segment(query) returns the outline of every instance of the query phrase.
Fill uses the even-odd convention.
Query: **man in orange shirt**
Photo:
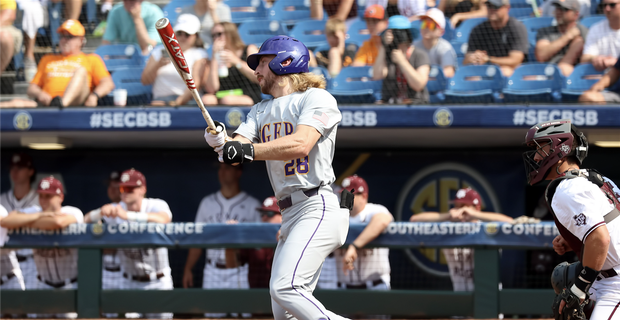
[[[93,107],[97,106],[98,99],[110,93],[114,88],[114,83],[101,58],[95,54],[85,54],[80,50],[85,41],[84,35],[86,30],[78,20],[66,20],[57,30],[60,37],[59,45],[61,54],[46,54],[39,63],[38,70],[27,91],[29,97],[33,98],[36,102],[31,100],[15,99],[0,106],[15,107],[25,107],[48,106],[58,107],[73,106],[86,106]]]
[[[378,54],[378,51],[381,46],[381,41],[380,34],[386,29],[388,24],[385,18],[385,11],[383,7],[379,5],[372,5],[365,9],[364,17],[368,30],[371,35],[370,39],[364,42],[357,52],[357,53],[351,66],[362,66],[373,65]]]

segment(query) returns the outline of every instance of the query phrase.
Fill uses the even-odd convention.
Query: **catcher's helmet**
[[[528,130],[525,139],[525,144],[535,149],[524,153],[523,158],[525,165],[527,180],[531,186],[545,179],[550,169],[561,159],[568,156],[574,156],[580,166],[586,157],[588,152],[588,143],[585,135],[581,132],[567,119],[561,119],[537,124]],[[539,161],[534,160],[537,153],[543,159]],[[577,141],[576,148],[573,149],[573,142],[576,137]],[[548,150],[544,149],[549,146]]]
[[[554,269],[551,276],[551,283],[554,290],[556,294],[560,294],[563,289],[572,287],[580,273],[583,267],[581,262],[575,262],[570,264],[567,262],[560,262]]]
[[[310,57],[307,47],[300,41],[294,38],[283,35],[278,36],[274,36],[265,41],[261,46],[258,53],[248,56],[247,61],[248,66],[253,70],[256,70],[261,57],[265,55],[276,55],[269,64],[270,69],[276,74],[279,75],[299,73],[309,72],[309,67],[308,65]],[[282,63],[288,59],[292,59],[291,63],[286,67],[282,66]]]

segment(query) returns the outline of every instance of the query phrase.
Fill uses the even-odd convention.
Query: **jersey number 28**
[[[297,171],[298,174],[307,174],[309,170],[308,163],[308,156],[305,157],[292,160],[291,161],[286,163],[284,167],[285,172],[285,176],[295,175]]]

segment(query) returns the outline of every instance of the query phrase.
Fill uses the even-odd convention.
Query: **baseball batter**
[[[536,124],[527,133],[525,142],[532,149],[523,154],[528,182],[531,186],[543,180],[552,180],[548,186],[545,195],[560,233],[553,241],[554,250],[561,255],[568,251],[575,251],[581,262],[574,284],[562,289],[555,301],[562,300],[554,308],[566,319],[575,318],[575,314],[583,314],[583,306],[588,299],[596,301],[590,320],[620,320],[620,276],[620,217],[620,202],[613,190],[618,188],[594,170],[580,168],[588,152],[588,143],[584,134],[571,124],[571,120],[557,120]]]
[[[25,286],[24,281],[18,261],[14,250],[1,249],[6,241],[8,240],[7,229],[3,227],[0,227],[0,290],[25,290]],[[0,204],[0,224],[2,219],[8,216],[8,211]]]
[[[64,199],[64,188],[59,180],[50,175],[40,181],[37,190],[39,197],[39,205],[12,212],[0,222],[3,227],[10,228],[30,227],[45,230],[61,229],[73,223],[84,223],[83,214],[80,209],[70,206],[62,206]],[[77,289],[77,262],[78,256],[77,249],[65,248],[54,248],[50,249],[32,249],[37,272],[37,283],[33,289],[43,290],[64,289]],[[77,318],[77,313],[68,313],[64,314],[56,314],[56,317],[65,318]],[[41,314],[37,317],[50,317],[46,314]]]
[[[350,213],[349,223],[366,224],[363,232],[345,249],[338,250],[338,284],[340,288],[347,289],[390,290],[390,273],[389,248],[373,248],[363,249],[367,244],[379,236],[393,220],[393,216],[386,207],[368,202],[368,183],[362,178],[355,175],[345,178],[342,182],[343,189],[351,190],[355,197],[354,206]]]
[[[18,153],[11,156],[10,169],[10,179],[12,183],[12,188],[8,191],[0,195],[0,204],[9,212],[15,211],[34,206],[39,204],[38,194],[32,186],[35,179],[35,175],[36,171],[33,165],[33,162],[30,156],[24,153]],[[18,249],[15,253],[20,266],[21,274],[23,275],[26,288],[33,288],[37,285],[36,272],[36,267],[33,258],[32,249]],[[0,261],[7,257],[0,255]]]
[[[248,66],[253,69],[263,93],[272,95],[273,99],[265,100],[253,106],[246,119],[235,132],[233,141],[227,137],[223,124],[218,123],[219,134],[205,133],[205,140],[218,152],[220,161],[236,164],[265,159],[269,177],[283,217],[280,238],[276,249],[270,281],[270,292],[272,300],[272,309],[275,319],[282,320],[293,317],[299,319],[337,319],[341,317],[327,310],[312,294],[319,276],[322,263],[329,254],[344,243],[348,231],[349,203],[346,208],[341,208],[339,200],[330,187],[335,178],[331,164],[334,156],[337,127],[342,118],[336,100],[325,89],[325,81],[323,77],[308,72],[309,52],[305,45],[296,39],[286,36],[274,36],[263,43],[258,53],[249,56],[247,60]]]
[[[209,223],[235,223],[260,222],[260,214],[257,209],[261,206],[259,201],[240,189],[240,180],[243,168],[221,163],[218,172],[218,177],[220,184],[220,190],[203,198],[200,204],[194,222]],[[206,289],[249,289],[248,275],[249,269],[248,264],[232,268],[227,268],[225,250],[226,249],[206,249],[206,262],[203,273],[203,282],[202,287]],[[193,279],[192,270],[202,252],[201,248],[191,248],[189,252],[184,273],[184,287],[188,288],[193,287]],[[204,315],[209,318],[221,318],[227,315],[223,313],[208,313]],[[243,317],[250,317],[252,314],[244,314]]]
[[[145,198],[146,192],[146,178],[142,173],[132,168],[121,173],[119,186],[121,194],[121,202],[104,205],[98,211],[90,212],[90,217],[94,222],[102,218],[106,223],[117,224],[131,222],[142,222],[169,223],[172,219],[172,214],[168,205],[164,200],[152,198]],[[167,248],[136,248],[134,249],[119,249],[118,253],[120,260],[122,277],[119,285],[120,289],[165,290],[172,290],[173,286]],[[143,316],[147,318],[172,319],[172,313],[148,313]]]

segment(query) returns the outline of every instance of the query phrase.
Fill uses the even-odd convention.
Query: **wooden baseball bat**
[[[186,59],[185,58],[179,43],[175,35],[169,19],[165,18],[161,18],[156,23],[156,28],[159,35],[165,48],[168,53],[171,60],[177,71],[182,78],[184,80],[194,99],[200,108],[203,116],[208,125],[208,128],[215,131],[215,125],[210,115],[206,109],[197,90]]]

